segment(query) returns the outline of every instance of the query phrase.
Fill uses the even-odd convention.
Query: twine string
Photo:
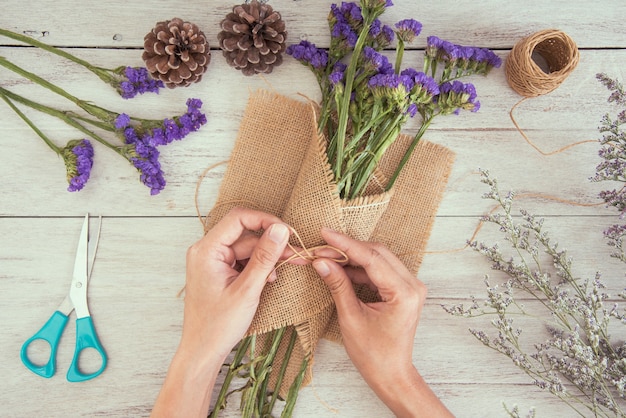
[[[547,29],[533,34],[519,41],[512,49],[506,60],[505,72],[508,84],[519,94],[524,97],[511,108],[509,115],[512,122],[517,130],[527,143],[543,156],[551,156],[562,152],[581,144],[598,141],[592,140],[579,141],[549,152],[544,151],[534,144],[521,128],[514,117],[513,112],[518,106],[529,98],[544,95],[554,90],[561,85],[576,67],[579,61],[579,52],[576,44],[568,35],[561,31],[553,29]],[[538,54],[544,59],[548,67],[548,72],[544,71],[533,58],[533,54]]]
[[[322,257],[315,254],[316,250],[329,249],[334,251],[339,254],[339,257],[324,257],[341,264],[349,262],[349,256],[342,250],[336,247],[326,244],[309,247],[306,246],[295,228],[288,226],[297,242],[298,248],[289,242],[286,244],[293,254],[284,260],[276,264],[270,275],[278,269],[294,260],[299,259],[311,262]],[[219,207],[228,206],[244,205],[259,210],[263,209],[253,202],[242,199],[238,199],[225,201],[215,204],[212,210],[205,216],[202,215],[199,205],[199,192],[201,185],[209,172],[221,165],[229,163],[230,160],[225,160],[211,165],[204,170],[200,175],[197,182],[195,190],[194,200],[197,216],[203,226],[205,234],[208,232],[209,226],[210,213]],[[179,292],[179,296],[184,289]]]

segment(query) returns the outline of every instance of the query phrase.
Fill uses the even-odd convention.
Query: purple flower
[[[412,68],[408,68],[399,73],[403,76],[407,76],[412,80],[413,86],[410,90],[412,93],[417,95],[420,100],[430,101],[430,98],[439,94],[439,86],[436,80],[422,72]]]
[[[334,25],[330,35],[334,38],[341,39],[345,41],[348,47],[353,48],[356,44],[358,38],[357,34],[348,23],[339,22]]]
[[[149,74],[146,68],[138,67],[132,67],[128,66],[123,69],[123,74],[119,73],[123,78],[119,83],[118,90],[123,98],[128,99],[135,97],[138,94],[142,94],[148,92],[153,92],[158,93],[159,89],[165,87],[162,81],[153,79]]]
[[[153,195],[159,194],[161,190],[163,190],[166,184],[158,159],[131,158],[130,160],[140,173],[140,181],[145,185],[150,188],[150,194]]]
[[[63,149],[62,154],[66,167],[68,183],[69,183],[68,190],[69,192],[79,191],[83,188],[89,179],[91,170],[93,166],[94,151],[90,142],[86,139],[70,141]]]
[[[347,66],[341,62],[337,62],[333,68],[332,72],[329,76],[329,80],[332,86],[334,86],[342,82],[345,76],[345,72],[347,68]]]
[[[318,48],[312,43],[304,40],[297,44],[291,45],[286,49],[286,53],[302,63],[302,64],[310,66],[315,69],[320,69],[325,67],[328,62],[328,53],[325,49]]]
[[[116,129],[122,129],[127,127],[130,123],[130,119],[129,115],[123,113],[119,115],[118,115],[114,122],[114,125]]]
[[[363,55],[366,60],[373,68],[376,72],[383,74],[388,74],[394,72],[393,66],[389,62],[386,56],[379,53],[373,48],[366,46],[363,50]]]
[[[427,46],[425,52],[428,58],[456,66],[471,73],[487,74],[491,68],[500,68],[502,60],[489,49],[458,45],[441,39],[435,36],[429,36],[427,39]]]
[[[411,42],[421,33],[422,27],[421,23],[413,19],[405,19],[396,23],[397,32],[398,38],[405,42]]]
[[[476,101],[477,95],[474,85],[470,83],[463,83],[457,80],[444,83],[440,86],[440,93],[437,99],[437,103],[444,114],[454,113],[458,114],[461,109],[469,110],[475,112],[479,110],[480,106],[480,102]]]
[[[418,108],[416,103],[411,103],[407,109],[406,114],[407,114],[412,118],[417,114]]]
[[[370,27],[369,34],[370,36],[375,37],[379,35],[381,33],[382,29],[382,23],[379,19],[375,19],[372,23]]]
[[[384,40],[389,44],[394,41],[395,35],[395,34],[393,30],[390,26],[386,25],[385,24],[382,28],[382,33],[381,31]]]

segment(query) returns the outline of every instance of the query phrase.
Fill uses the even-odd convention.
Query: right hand
[[[313,262],[313,266],[328,286],[336,305],[339,324],[345,348],[350,358],[365,380],[376,392],[386,385],[391,385],[406,378],[410,381],[415,371],[412,361],[412,354],[415,334],[427,293],[425,285],[415,277],[393,253],[382,244],[358,241],[332,230],[324,229],[321,234],[328,244],[346,253],[350,260],[345,267],[327,258],[319,258]],[[353,288],[353,283],[365,284],[380,294],[381,302],[365,303],[358,299]]]

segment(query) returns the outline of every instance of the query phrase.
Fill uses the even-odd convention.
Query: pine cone
[[[195,82],[200,81],[210,61],[210,50],[208,42],[203,32],[194,23],[186,22],[179,18],[157,23],[154,29],[144,37],[144,51],[142,57],[153,78],[162,80],[167,87],[172,88],[178,86],[187,86]]]
[[[272,73],[273,67],[282,64],[282,53],[286,47],[285,43],[287,35],[284,22],[279,13],[275,11],[267,4],[261,4],[256,0],[249,3],[236,6],[232,10],[221,23],[222,30],[218,35],[219,44],[228,63],[232,66],[242,71],[244,75],[253,75],[257,73]]]

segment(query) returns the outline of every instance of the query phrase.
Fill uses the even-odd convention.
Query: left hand
[[[188,249],[187,256],[186,293],[181,348],[195,355],[213,355],[223,360],[244,335],[250,325],[259,303],[260,295],[266,283],[274,278],[273,270],[280,259],[288,257],[292,253],[286,247],[290,233],[289,228],[278,218],[270,214],[243,208],[234,208],[201,239]],[[241,272],[235,268],[237,263],[246,264]],[[253,231],[266,230],[260,237]]]

